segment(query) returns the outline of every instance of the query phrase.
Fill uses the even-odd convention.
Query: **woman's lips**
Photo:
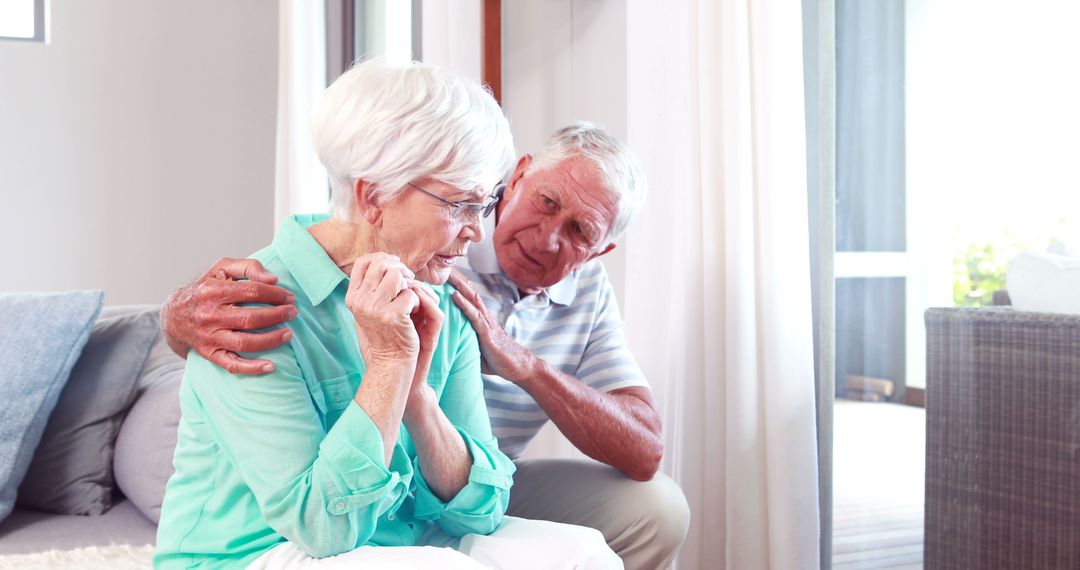
[[[447,255],[437,254],[433,257],[440,264],[446,266],[453,266],[455,263],[457,258],[461,257],[461,255]]]

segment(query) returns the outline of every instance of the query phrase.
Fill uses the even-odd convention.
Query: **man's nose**
[[[547,223],[540,226],[538,234],[536,237],[536,246],[539,250],[547,252],[557,252],[559,249],[559,238],[557,226],[553,223]]]

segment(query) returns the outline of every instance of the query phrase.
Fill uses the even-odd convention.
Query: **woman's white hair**
[[[393,66],[380,59],[373,59],[353,66],[328,87],[312,114],[312,133],[315,150],[329,174],[332,189],[330,208],[335,218],[347,219],[355,206],[355,184],[361,179],[372,185],[372,194],[382,199],[391,199],[411,181],[428,177],[467,191],[493,188],[511,169],[515,160],[515,152],[507,120],[489,92],[476,82],[444,69],[420,63]]]
[[[636,159],[628,148],[602,128],[585,121],[579,121],[557,131],[548,139],[527,170],[526,175],[553,168],[565,160],[578,155],[585,157],[598,169],[606,186],[616,194],[618,199],[617,211],[603,245],[619,239],[643,205],[647,187],[646,180]]]

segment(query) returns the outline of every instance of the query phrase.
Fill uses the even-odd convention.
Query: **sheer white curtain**
[[[690,535],[679,559],[679,568],[779,569],[819,567],[819,532],[810,278],[809,267],[800,1],[796,0],[694,0],[660,3],[641,0],[628,4],[628,142],[642,161],[650,182],[648,204],[627,235],[624,314],[632,347],[653,386],[664,417],[666,452],[664,468],[683,486],[693,513]]]
[[[328,187],[327,176],[313,149],[310,132],[310,110],[326,86],[326,34],[324,1],[279,0],[278,107],[275,185],[275,229],[284,217],[296,213],[326,212],[328,207]]]

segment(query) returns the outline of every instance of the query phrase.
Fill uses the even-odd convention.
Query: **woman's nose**
[[[482,221],[483,220],[478,218],[467,222],[462,226],[462,231],[461,236],[464,238],[477,243],[484,239],[484,231]]]

